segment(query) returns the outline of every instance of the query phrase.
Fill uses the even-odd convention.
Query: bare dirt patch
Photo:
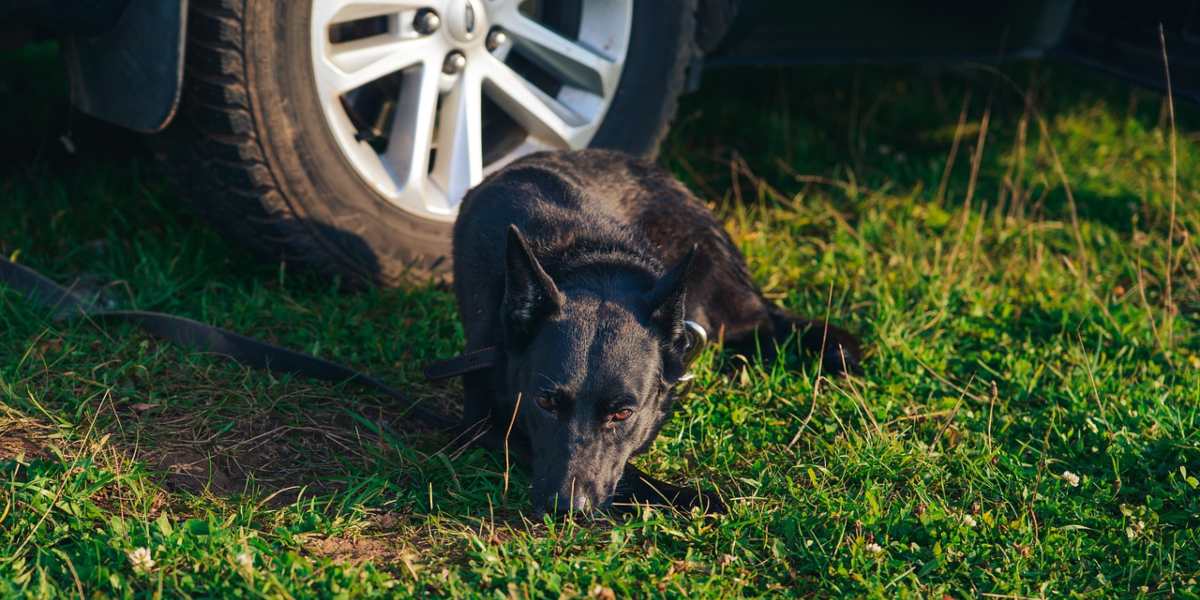
[[[113,441],[126,446],[137,445],[139,459],[164,476],[167,487],[195,492],[206,491],[220,496],[247,492],[273,495],[273,504],[290,502],[287,490],[305,487],[310,494],[334,492],[349,464],[369,466],[391,451],[392,437],[405,439],[416,447],[439,447],[441,438],[430,430],[412,426],[388,408],[366,403],[351,405],[360,418],[350,417],[344,409],[346,400],[328,397],[326,390],[306,388],[272,392],[271,397],[254,399],[244,405],[233,402],[215,408],[205,403],[189,406],[171,406],[137,413],[133,419],[125,418]]]
[[[15,460],[27,460],[39,458],[44,458],[49,455],[52,444],[51,440],[58,437],[57,431],[52,427],[31,419],[11,414],[5,414],[7,410],[0,409],[0,461]]]
[[[310,540],[305,543],[305,548],[315,555],[329,558],[341,562],[360,563],[368,561],[383,564],[393,564],[404,561],[405,554],[410,562],[416,558],[416,554],[401,541],[393,537],[359,537],[355,538],[332,536],[323,538]]]

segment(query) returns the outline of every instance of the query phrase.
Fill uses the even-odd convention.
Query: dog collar
[[[683,361],[685,369],[688,369],[696,359],[701,354],[708,342],[707,332],[704,327],[694,321],[686,320],[684,322],[688,345],[685,351]],[[689,369],[679,379],[678,382],[686,382],[692,380],[695,375]]]
[[[425,378],[431,381],[437,381],[464,375],[473,372],[493,368],[499,357],[499,351],[494,345],[428,364],[423,371]],[[685,334],[687,338],[687,346],[683,358],[685,368],[690,366],[704,349],[708,342],[707,332],[704,327],[694,321],[684,320]],[[689,371],[679,378],[678,383],[693,380],[694,374]]]

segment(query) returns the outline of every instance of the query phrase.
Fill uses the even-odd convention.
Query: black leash
[[[423,373],[426,378],[431,381],[438,381],[463,375],[475,371],[487,369],[493,367],[498,359],[499,351],[494,347],[489,346],[475,351],[465,353],[449,359],[440,360],[425,366]]]
[[[352,383],[373,389],[408,405],[407,413],[437,428],[449,429],[457,425],[455,420],[411,403],[403,393],[373,376],[333,362],[251,338],[217,327],[183,317],[151,311],[121,310],[106,309],[81,294],[60,285],[30,268],[0,258],[0,283],[23,294],[32,302],[51,309],[55,322],[83,317],[98,320],[132,323],[150,334],[182,346],[226,356],[242,364],[274,373],[296,375],[332,382]]]

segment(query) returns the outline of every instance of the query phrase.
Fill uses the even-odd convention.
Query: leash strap
[[[408,405],[408,414],[438,428],[450,428],[456,425],[455,420],[411,403],[403,393],[373,376],[333,362],[272,344],[187,318],[153,311],[113,310],[102,308],[84,296],[57,283],[29,268],[0,257],[0,283],[25,295],[28,300],[52,310],[55,322],[82,317],[98,320],[132,323],[147,333],[179,345],[226,356],[244,365],[278,374],[297,375],[326,381],[352,383],[373,389]]]
[[[486,347],[481,349],[456,356],[452,358],[434,362],[426,366],[424,370],[424,376],[431,381],[437,381],[452,378],[471,372],[494,367],[498,357],[498,350],[494,347]]]

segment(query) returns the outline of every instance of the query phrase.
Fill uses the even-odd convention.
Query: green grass
[[[9,290],[0,290],[0,597],[140,597],[589,596],[609,588],[618,597],[844,596],[915,597],[1200,596],[1200,323],[1200,200],[1200,145],[1196,110],[1178,106],[1178,185],[1172,233],[1171,123],[1162,96],[1055,64],[929,73],[904,69],[846,68],[714,72],[683,105],[661,159],[720,213],[770,297],[798,313],[830,316],[863,336],[869,350],[862,378],[825,380],[803,359],[777,364],[711,351],[703,356],[696,384],[641,465],[658,476],[720,490],[731,509],[721,518],[647,510],[627,520],[529,522],[526,474],[515,469],[506,495],[503,459],[480,449],[464,451],[406,425],[390,401],[353,388],[279,378],[158,342],[130,328],[56,321]],[[81,278],[123,306],[179,313],[354,364],[432,401],[456,402],[457,387],[424,384],[418,367],[462,345],[451,293],[434,286],[355,293],[286,265],[259,265],[190,216],[133,137],[69,115],[53,47],[1,57],[0,122],[0,251],[65,282]],[[139,547],[150,551],[150,569],[130,558]],[[78,150],[70,156],[57,139],[65,134]]]

